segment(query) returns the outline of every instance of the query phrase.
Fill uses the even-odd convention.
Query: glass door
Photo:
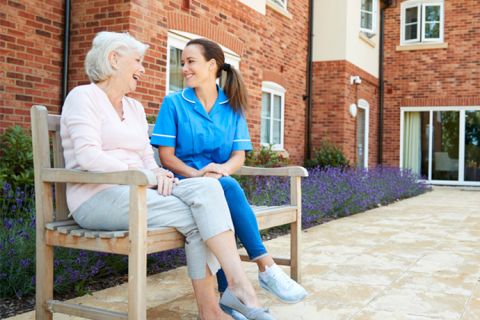
[[[433,161],[432,180],[459,180],[459,147],[460,111],[433,111],[433,124],[432,143]]]
[[[480,112],[479,108],[453,107],[449,111],[444,108],[415,108],[402,112],[402,145],[401,162],[402,168],[408,168],[430,182],[436,184],[467,185],[480,185]]]
[[[465,139],[464,137],[465,145],[464,172],[464,181],[473,181],[480,182],[480,110],[472,111],[465,111]]]

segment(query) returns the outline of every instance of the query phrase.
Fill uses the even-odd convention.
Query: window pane
[[[261,143],[271,143],[270,138],[270,121],[271,120],[262,118],[261,123]]]
[[[373,28],[372,25],[372,15],[371,13],[363,12],[361,14],[361,28],[370,30]]]
[[[271,116],[270,113],[270,103],[271,95],[268,93],[262,93],[262,111],[261,116],[269,118]]]
[[[281,97],[277,95],[274,95],[273,115],[273,118],[277,120],[281,120]]]
[[[436,39],[440,38],[440,25],[441,24],[433,22],[435,23],[425,23],[425,39]]]
[[[425,18],[426,22],[440,22],[440,6],[426,6],[425,9]]]
[[[286,0],[270,0],[283,8],[287,9],[286,8]]]
[[[362,0],[361,6],[361,10],[363,10],[372,12],[373,6],[373,0]]]
[[[169,92],[179,91],[185,87],[183,75],[182,76],[181,58],[182,50],[174,47],[170,47],[169,73],[169,89],[168,87]]]
[[[465,166],[464,181],[480,181],[480,111],[466,111],[465,116]]]
[[[272,143],[275,144],[280,144],[281,142],[281,121],[275,120],[273,120],[273,136]]]
[[[411,7],[413,8],[408,8],[406,9],[405,18],[405,23],[407,24],[414,23],[418,23],[418,7]]]
[[[424,112],[406,112],[404,118],[403,167],[411,170],[415,173],[420,175],[424,178],[428,178],[428,162],[429,156],[428,152],[429,135],[428,137],[429,129],[429,111]]]
[[[410,40],[417,39],[418,35],[417,34],[417,26],[415,23],[414,25],[410,25],[406,26],[405,33],[405,40]]]
[[[459,146],[459,111],[433,111],[433,143],[432,147],[433,151],[433,161],[432,180],[458,180]]]

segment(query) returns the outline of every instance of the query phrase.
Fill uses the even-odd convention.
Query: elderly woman
[[[213,276],[221,266],[227,275],[229,286],[225,300],[227,305],[250,319],[274,319],[265,309],[260,308],[253,288],[242,269],[234,238],[234,230],[227,204],[217,180],[210,178],[189,179],[178,183],[171,172],[158,167],[154,159],[148,136],[148,128],[142,104],[126,95],[134,90],[145,71],[142,62],[147,46],[126,33],[100,32],[93,41],[93,45],[85,60],[86,73],[92,83],[74,88],[69,94],[64,104],[61,121],[61,134],[67,168],[91,171],[115,171],[136,168],[151,170],[157,177],[157,190],[151,189],[147,190],[148,227],[176,227],[186,238],[185,245],[189,275],[192,281],[201,319],[229,319],[228,315],[222,312],[218,304],[214,288]],[[111,185],[71,184],[67,186],[67,200],[70,211],[79,225],[85,228],[109,230],[128,229],[129,196],[127,186]]]

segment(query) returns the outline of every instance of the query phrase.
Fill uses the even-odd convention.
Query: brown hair
[[[202,38],[200,39],[194,39],[189,41],[186,46],[193,45],[199,45],[202,49],[202,54],[207,61],[212,59],[216,60],[217,70],[216,78],[220,77],[222,70],[226,71],[227,75],[224,87],[223,88],[229,100],[230,105],[234,111],[244,114],[248,107],[247,90],[239,71],[229,64],[225,64],[225,58],[224,53],[220,46],[216,43],[207,39]]]

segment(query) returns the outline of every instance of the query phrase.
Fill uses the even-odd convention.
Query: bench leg
[[[140,187],[130,186],[130,208],[129,227],[130,249],[128,257],[128,320],[146,320],[146,273],[147,257],[146,242],[147,228],[146,217],[147,213],[146,200],[146,187]]]
[[[290,257],[291,261],[291,269],[290,274],[291,278],[300,283],[301,281],[301,274],[300,270],[301,266],[300,264],[301,260],[300,254],[301,240],[301,231],[300,227],[302,222],[295,222],[290,224],[290,237],[291,243],[290,245],[291,253]]]
[[[47,301],[53,299],[53,267],[54,251],[52,246],[46,245],[42,235],[37,235],[36,262],[36,303],[35,320],[52,320],[53,316],[47,307]]]

